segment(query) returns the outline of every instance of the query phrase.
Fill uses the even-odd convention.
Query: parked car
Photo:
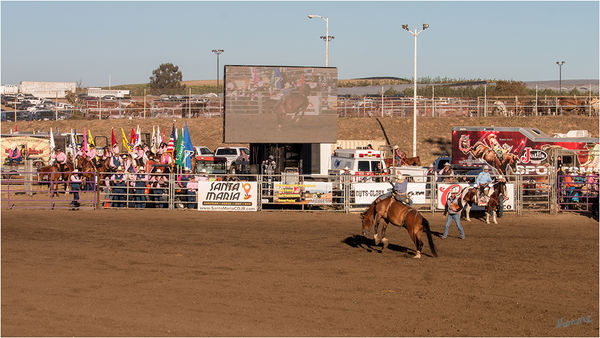
[[[195,148],[197,156],[198,155],[212,155],[213,153],[208,147],[202,146],[196,146]]]
[[[242,149],[248,155],[250,154],[249,149],[245,147],[218,147],[215,152],[215,156],[225,157],[227,160],[227,168],[230,173],[234,173],[238,170],[237,166],[239,163],[238,159],[239,159]]]

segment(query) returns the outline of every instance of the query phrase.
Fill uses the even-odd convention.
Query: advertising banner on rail
[[[469,184],[465,183],[450,184],[444,183],[438,183],[437,186],[437,208],[442,210],[445,208],[445,204],[448,195],[452,190],[456,190],[460,195],[466,187],[466,189],[471,187]],[[504,201],[504,211],[515,211],[515,197],[514,184],[510,183],[506,183],[506,192],[508,200]],[[474,204],[471,210],[483,210],[485,209]]]
[[[353,186],[354,195],[356,204],[367,205],[372,203],[380,195],[392,190],[392,185],[389,183],[355,183]],[[414,204],[426,204],[426,183],[408,183],[407,187],[407,191]]]
[[[21,152],[23,145],[28,152],[30,157],[34,158],[38,158],[42,159],[46,162],[50,157],[50,142],[49,138],[45,138],[26,136],[10,136],[6,137],[2,137],[0,144],[0,161],[4,162],[9,154],[9,149],[13,143],[18,147]]]
[[[215,181],[213,182],[198,182],[198,193],[197,197],[198,205],[198,210],[237,211],[258,211],[258,191],[256,182],[231,182]]]
[[[285,204],[332,204],[332,182],[305,182],[302,184],[294,184],[274,183],[274,203]]]

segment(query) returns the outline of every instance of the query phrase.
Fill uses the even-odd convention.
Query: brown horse
[[[81,156],[77,156],[76,158],[78,165],[78,169],[80,170],[82,179],[82,187],[83,189],[88,183],[92,186],[95,182],[95,172],[97,175],[98,170],[91,160]]]
[[[373,202],[367,210],[361,214],[363,235],[366,236],[369,231],[374,227],[374,238],[376,245],[383,241],[384,247],[387,247],[388,240],[385,236],[387,225],[390,223],[399,227],[405,226],[409,235],[416,247],[416,254],[413,258],[420,258],[423,245],[421,238],[422,232],[426,233],[432,254],[437,257],[437,255],[429,226],[429,222],[416,210],[402,203],[396,201],[393,197],[389,197],[378,202]],[[379,236],[378,228],[379,222],[383,219],[385,223],[382,228],[382,234]]]
[[[491,194],[487,203],[485,207],[486,213],[486,223],[489,224],[489,217],[492,213],[493,221],[497,225],[497,220],[496,216],[500,201],[501,197],[505,199],[506,193],[506,188],[504,180],[498,180],[491,188]],[[477,198],[477,188],[471,188],[463,190],[462,194],[462,200],[464,207],[466,219],[469,223],[471,221],[470,216],[470,212],[472,205],[476,202]]]
[[[38,183],[47,183],[49,186],[52,185],[52,195],[58,195],[58,183],[64,183],[64,187],[65,193],[70,188],[69,177],[69,172],[73,172],[74,168],[72,162],[67,162],[64,167],[65,172],[61,172],[59,167],[57,163],[37,169],[37,175]],[[43,180],[45,176],[49,176],[47,180]]]

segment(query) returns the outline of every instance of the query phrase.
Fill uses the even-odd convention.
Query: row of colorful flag
[[[171,133],[169,139],[164,138],[166,129],[163,129],[161,134],[160,127],[153,127],[151,141],[149,148],[155,154],[164,142],[166,145],[166,152],[170,154],[175,160],[175,164],[187,168],[191,169],[191,161],[194,151],[188,127],[186,122],[180,133],[178,131],[173,124]],[[142,146],[142,137],[139,125],[135,131],[132,127],[129,139],[127,137],[123,128],[121,128],[122,136],[121,142],[124,150],[131,154],[137,146]],[[96,147],[91,133],[89,129],[84,128],[81,147],[83,152],[88,152],[90,145]],[[70,139],[70,143],[74,155],[77,151],[77,131],[71,128]],[[111,149],[117,144],[114,128],[111,128]],[[55,143],[52,128],[50,131],[50,148],[52,153],[55,147]]]

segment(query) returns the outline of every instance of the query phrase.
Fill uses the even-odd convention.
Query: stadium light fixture
[[[563,94],[562,93],[562,66],[567,62],[563,61],[557,61],[556,63],[559,67],[559,93]]]
[[[328,59],[329,41],[335,38],[334,36],[330,36],[328,32],[328,17],[324,17],[319,15],[311,14],[309,14],[308,17],[309,19],[318,18],[322,19],[326,24],[326,35],[319,37],[322,39],[326,42],[326,59],[325,66],[328,67]]]
[[[217,64],[216,62],[217,68],[217,93],[219,90],[219,58],[220,54],[224,52],[224,50],[222,49],[213,49],[212,52],[216,54],[217,58]]]
[[[424,31],[425,29],[429,28],[429,24],[423,24],[422,28],[419,32],[415,27],[414,31],[410,31],[407,24],[403,24],[402,27],[404,29],[414,36],[414,63],[413,94],[413,157],[417,157],[417,110],[416,106],[417,98],[417,39],[418,35]]]

